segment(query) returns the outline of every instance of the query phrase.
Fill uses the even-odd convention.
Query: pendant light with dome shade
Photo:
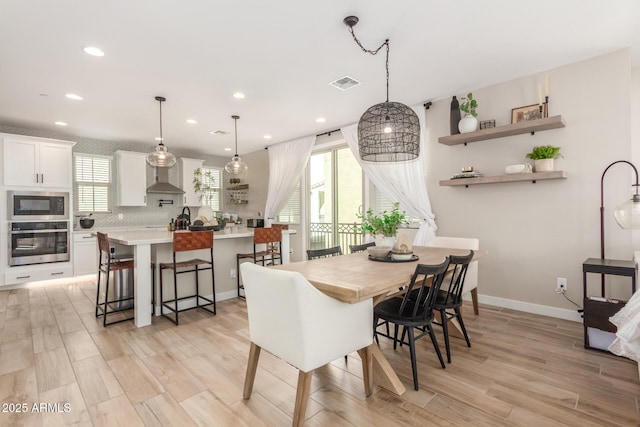
[[[386,101],[372,106],[362,115],[358,124],[358,137],[359,153],[362,160],[376,162],[395,162],[413,160],[419,156],[420,144],[420,129],[419,120],[415,112],[409,107],[401,103],[389,101],[389,40],[387,39],[375,50],[369,50],[363,47],[355,35],[353,28],[360,20],[355,16],[348,16],[342,21],[347,25],[354,40],[363,51],[375,56],[382,48],[386,46]]]
[[[160,110],[160,141],[153,152],[149,153],[146,157],[147,163],[153,167],[166,167],[168,168],[174,166],[176,163],[176,157],[168,151],[166,147],[163,142],[162,125],[162,102],[166,101],[166,98],[161,96],[156,96],[155,100],[159,102]]]
[[[233,115],[235,131],[235,154],[232,158],[230,162],[225,165],[225,171],[230,174],[237,175],[243,174],[247,172],[248,168],[247,164],[243,162],[238,154],[237,143],[237,121],[240,117],[236,115]]]

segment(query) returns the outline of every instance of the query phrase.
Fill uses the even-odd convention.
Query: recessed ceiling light
[[[237,92],[233,94],[233,97],[237,99],[243,99],[245,98],[245,94],[240,92]]]
[[[84,99],[80,96],[76,94],[70,93],[69,93],[65,95],[67,98],[74,100],[82,100]]]
[[[197,121],[193,119],[188,119],[185,121],[189,124],[197,124]]]
[[[272,137],[273,136],[266,134],[268,135],[264,135],[264,139],[270,140]]]
[[[67,126],[67,123],[62,121],[57,121],[56,120],[55,125],[62,126]]]
[[[224,151],[229,151],[229,152],[233,150],[230,148],[224,148]]]
[[[318,123],[324,123],[326,122],[326,118],[322,117],[317,117],[315,121]]]
[[[103,51],[100,49],[96,47],[92,46],[87,46],[83,48],[84,52],[90,55],[98,57],[101,57],[105,55]]]

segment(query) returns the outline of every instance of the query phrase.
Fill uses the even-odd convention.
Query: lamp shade
[[[232,157],[232,160],[225,165],[225,171],[230,174],[238,175],[247,172],[248,168],[247,164],[242,161],[240,157],[237,154]]]
[[[146,159],[148,164],[154,167],[173,167],[176,163],[176,157],[168,151],[164,144],[161,143],[156,146],[155,150],[147,155]]]
[[[412,160],[419,156],[420,140],[420,127],[418,117],[411,108],[401,103],[387,101],[370,107],[361,117],[358,126],[358,135],[359,153],[362,160],[377,162],[391,162]]]
[[[614,215],[616,221],[621,228],[626,229],[640,229],[640,196],[636,193],[632,199],[625,202],[615,208]]]

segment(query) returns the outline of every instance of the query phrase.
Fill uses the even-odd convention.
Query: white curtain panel
[[[316,136],[310,136],[296,140],[275,145],[268,147],[269,167],[269,174],[268,191],[265,209],[265,226],[269,226],[276,217],[280,210],[284,207],[291,196],[300,177],[307,163],[316,140]]]
[[[388,200],[394,202],[398,201],[411,217],[421,219],[421,225],[414,239],[413,245],[424,246],[434,236],[437,229],[434,216],[432,212],[427,190],[424,170],[425,142],[425,118],[423,105],[412,107],[419,119],[421,128],[420,137],[420,156],[415,160],[403,162],[370,162],[361,160],[359,154],[357,131],[357,124],[342,127],[341,130],[348,145],[366,175]]]

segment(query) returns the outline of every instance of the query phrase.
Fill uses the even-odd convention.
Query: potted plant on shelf
[[[193,187],[195,192],[199,194],[200,201],[204,201],[204,205],[199,208],[197,216],[202,216],[208,219],[213,218],[214,214],[210,206],[210,202],[213,198],[213,194],[219,190],[211,185],[214,179],[211,173],[211,171],[207,170],[203,172],[201,168],[194,169]]]
[[[465,133],[472,132],[476,130],[478,125],[477,114],[476,110],[478,105],[477,100],[474,99],[472,94],[473,93],[469,92],[466,97],[462,97],[461,100],[463,101],[460,105],[459,109],[465,113],[465,116],[459,121],[458,127],[461,133]]]
[[[532,152],[526,154],[526,158],[533,159],[535,164],[535,172],[554,171],[554,160],[562,156],[560,153],[560,147],[556,147],[549,145],[545,145],[543,146],[537,146],[533,147]]]
[[[362,220],[361,227],[361,233],[370,233],[376,240],[376,245],[394,247],[398,228],[401,224],[410,224],[405,211],[399,212],[399,202],[394,202],[392,212],[383,211],[380,215],[374,215],[373,211],[370,207],[364,215],[356,215]]]

